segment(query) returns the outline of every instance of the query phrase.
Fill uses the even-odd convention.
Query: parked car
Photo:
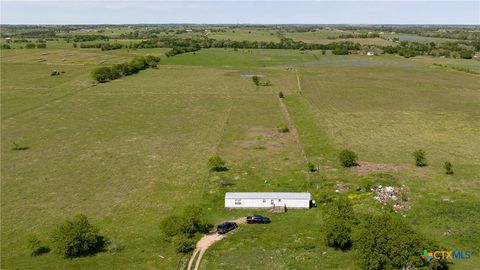
[[[217,232],[220,234],[224,234],[232,230],[233,230],[238,227],[237,223],[233,222],[225,222],[217,226]]]
[[[253,214],[255,215],[249,216],[247,218],[247,223],[250,224],[258,223],[263,224],[267,224],[271,222],[269,218],[264,216]]]

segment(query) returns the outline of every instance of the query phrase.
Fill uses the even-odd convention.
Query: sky
[[[377,1],[373,0],[365,1],[334,1],[312,0],[308,1],[288,0],[266,0],[262,1],[242,0],[225,0],[209,1],[195,0],[191,1],[131,0],[62,0],[1,0],[1,14],[0,23],[5,24],[107,24],[176,23],[219,24],[471,24],[480,25],[480,0],[468,1],[461,0],[441,1],[429,0],[423,1],[405,0],[401,1],[389,0]]]

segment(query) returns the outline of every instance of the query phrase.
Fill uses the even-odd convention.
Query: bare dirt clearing
[[[355,173],[364,175],[372,173],[385,172],[395,172],[405,169],[409,166],[405,165],[386,164],[380,163],[371,163],[364,161],[359,161],[355,167],[354,166],[353,170]]]

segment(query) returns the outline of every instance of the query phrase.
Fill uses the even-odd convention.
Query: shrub
[[[50,252],[50,248],[46,246],[42,245],[41,241],[39,240],[37,236],[33,235],[28,235],[26,241],[26,248],[30,256],[37,256]]]
[[[195,243],[194,239],[186,237],[185,235],[174,235],[176,236],[172,237],[171,242],[173,246],[178,253],[187,253],[195,249]]]
[[[355,231],[353,235],[353,244],[355,251],[354,259],[356,264],[359,269],[412,269],[416,266],[420,267],[422,263],[419,255],[423,253],[423,249],[426,247],[423,239],[412,229],[404,222],[391,214],[386,213],[376,216],[367,216],[361,223]]]
[[[102,236],[100,236],[98,228],[90,224],[86,216],[81,213],[70,220],[67,220],[57,226],[51,236],[55,251],[61,254],[66,258],[70,258],[91,255],[103,250],[107,244],[106,239]]]
[[[339,155],[339,159],[342,165],[342,166],[347,167],[357,166],[357,162],[358,156],[353,151],[346,149],[342,151],[341,151]]]
[[[444,164],[445,173],[448,175],[450,175],[454,174],[453,170],[453,166],[451,162],[447,161]]]
[[[315,165],[310,161],[308,161],[307,164],[307,170],[310,172],[315,172],[316,170]]]
[[[340,198],[340,199],[331,204],[327,210],[327,214],[325,218],[324,223],[325,237],[326,245],[335,248],[344,250],[349,249],[352,244],[351,234],[352,230],[355,220],[353,209],[349,201],[344,198]]]
[[[284,98],[284,96],[283,92],[280,91],[278,94],[279,99],[280,98]]]
[[[111,74],[111,68],[109,67],[101,67],[92,71],[92,75],[95,80],[100,83],[103,83],[108,81],[111,80],[112,75]]]
[[[210,170],[213,171],[224,171],[228,169],[225,166],[225,161],[221,159],[218,155],[214,155],[216,156],[213,156],[209,159],[207,164]]]
[[[12,146],[11,149],[15,151],[20,151],[27,150],[30,148],[27,146],[23,146],[15,142],[12,142]]]
[[[252,79],[253,83],[257,86],[261,85],[260,84],[260,78],[257,76],[253,76]]]
[[[278,125],[277,124],[277,128],[278,132],[282,133],[286,133],[289,132],[289,128],[287,124],[283,123],[282,123]]]
[[[416,166],[421,167],[426,166],[427,164],[426,162],[425,151],[421,149],[418,149],[413,152],[414,159],[415,157],[415,162]]]
[[[349,54],[349,50],[346,48],[339,48],[335,49],[331,52],[335,55],[347,55]]]
[[[259,84],[262,86],[271,86],[272,85],[270,81],[268,80]]]
[[[168,216],[163,219],[160,224],[160,228],[165,239],[171,242],[177,252],[185,253],[190,251],[195,247],[195,242],[192,238],[198,233],[207,233],[213,226],[213,225],[205,221],[202,210],[202,208],[192,205],[185,208],[181,213]]]

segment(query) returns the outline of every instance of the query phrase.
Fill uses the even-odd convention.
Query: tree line
[[[475,43],[473,42],[468,45],[463,43],[457,42],[449,42],[441,44],[438,44],[434,42],[427,43],[411,42],[406,41],[402,41],[396,46],[386,46],[380,47],[385,53],[392,54],[397,54],[401,56],[407,57],[412,57],[420,55],[428,55],[436,57],[442,56],[447,57],[469,59],[473,57],[475,50],[480,50],[480,43]]]
[[[123,48],[123,45],[118,43],[80,43],[80,48],[99,48],[103,51],[106,51],[119,49]],[[73,43],[73,47],[77,47],[77,43]]]
[[[329,44],[322,44],[306,43],[302,41],[296,41],[290,38],[282,38],[280,42],[254,41],[249,41],[245,40],[241,41],[229,40],[231,39],[218,40],[210,38],[180,38],[169,36],[155,39],[151,39],[132,44],[132,48],[166,48],[170,47],[213,48],[226,48],[249,49],[288,49],[311,50],[334,50],[338,49],[355,50],[361,49],[361,45],[359,43],[355,43],[348,41],[331,43]]]
[[[137,73],[142,70],[149,68],[155,68],[160,61],[160,58],[154,56],[148,55],[144,57],[135,57],[132,61],[124,63],[114,65],[110,67],[100,67],[95,69],[92,73],[92,77],[99,83],[103,83],[117,79],[122,77],[131,75]]]

